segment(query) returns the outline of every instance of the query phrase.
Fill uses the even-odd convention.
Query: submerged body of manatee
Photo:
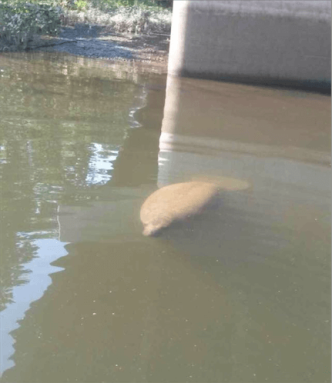
[[[141,209],[140,216],[142,222],[144,226],[143,234],[148,236],[158,234],[161,230],[166,228],[178,221],[184,220],[200,213],[213,199],[217,197],[218,189],[215,185],[201,182],[189,182],[187,183],[181,183],[167,186],[160,189],[153,193],[144,203]]]
[[[144,227],[143,234],[147,236],[152,236],[160,234],[162,230],[171,226],[175,223],[187,220],[202,213],[207,207],[213,204],[218,198],[222,198],[221,191],[234,191],[247,189],[249,186],[247,182],[230,178],[222,177],[216,177],[211,179],[205,178],[205,182],[202,181],[203,177],[196,176],[196,181],[180,183],[166,186],[156,191],[148,197],[142,206],[140,213],[140,217]]]

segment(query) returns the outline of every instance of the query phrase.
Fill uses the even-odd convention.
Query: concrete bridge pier
[[[256,0],[201,1],[191,0],[174,0],[172,27],[169,61],[169,74],[179,76],[204,78],[257,84],[294,86],[304,88],[330,89],[331,80],[331,1],[308,0],[304,1]]]

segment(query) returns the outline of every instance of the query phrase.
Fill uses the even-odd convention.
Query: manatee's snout
[[[160,231],[160,227],[157,227],[153,225],[147,225],[144,227],[143,234],[145,236],[156,236],[158,235]]]

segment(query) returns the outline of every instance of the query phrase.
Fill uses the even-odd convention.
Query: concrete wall
[[[331,76],[331,1],[275,1],[271,0],[209,1],[184,1],[174,0],[171,40],[169,60],[169,73],[175,75],[254,83],[330,88]]]

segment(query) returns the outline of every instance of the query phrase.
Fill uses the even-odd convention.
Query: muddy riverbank
[[[74,26],[64,26],[58,37],[40,36],[36,36],[34,40],[30,45],[29,49],[34,51],[63,52],[84,57],[105,59],[115,61],[132,61],[150,64],[157,65],[167,70],[167,64],[170,36],[168,33],[155,33],[136,35],[116,33],[108,27],[102,26],[82,24],[77,24]]]

